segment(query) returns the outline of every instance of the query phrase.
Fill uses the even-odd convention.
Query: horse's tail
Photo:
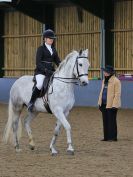
[[[7,123],[5,127],[3,138],[3,140],[6,144],[8,142],[13,143],[13,126],[12,128],[13,122],[15,122],[18,117],[18,111],[15,111],[15,108],[14,108],[10,97],[8,111],[8,119]],[[17,133],[17,137],[19,141],[20,138],[22,133],[22,129],[21,118],[19,118],[18,128]]]

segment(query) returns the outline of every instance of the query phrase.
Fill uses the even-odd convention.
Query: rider
[[[44,82],[44,94],[46,93],[49,80],[51,76],[55,70],[53,63],[55,63],[58,67],[61,61],[55,48],[53,45],[54,40],[56,37],[54,33],[50,28],[43,33],[43,45],[42,45],[37,49],[36,58],[36,65],[35,74],[36,82],[36,86],[33,91],[32,94],[31,99],[28,105],[28,109],[29,111],[33,111],[34,104],[37,98],[38,98]],[[45,81],[44,79],[45,77]]]

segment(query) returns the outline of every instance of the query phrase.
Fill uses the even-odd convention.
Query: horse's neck
[[[75,63],[75,60],[74,59],[70,59],[67,63],[68,64],[64,64],[66,65],[62,67],[60,71],[59,70],[57,74],[58,76],[59,77],[65,78],[69,78],[73,79],[74,78],[73,71]]]
[[[74,82],[76,81],[72,79],[74,79],[73,71],[75,63],[75,60],[69,59],[71,60],[67,61],[67,63],[63,66],[62,67],[58,72],[56,72],[54,76],[58,78],[60,78],[56,80],[55,78],[55,83],[57,80],[58,84],[58,85],[59,86],[55,85],[60,88],[59,91],[62,87],[62,89],[65,89],[65,93],[68,89],[68,92],[73,94],[74,86],[73,82]]]

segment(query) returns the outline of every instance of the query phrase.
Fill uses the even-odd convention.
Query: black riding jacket
[[[54,46],[51,46],[53,52],[52,56],[49,50],[47,48],[45,44],[44,44],[37,49],[36,58],[36,64],[35,75],[39,74],[48,75],[49,75],[50,71],[51,73],[55,71],[54,64],[55,63],[58,67],[61,61],[56,50]]]

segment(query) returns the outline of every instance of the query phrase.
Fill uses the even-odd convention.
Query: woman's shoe
[[[115,139],[113,139],[107,140],[110,142],[117,141],[116,137]]]
[[[109,141],[107,139],[103,139],[100,141]]]

